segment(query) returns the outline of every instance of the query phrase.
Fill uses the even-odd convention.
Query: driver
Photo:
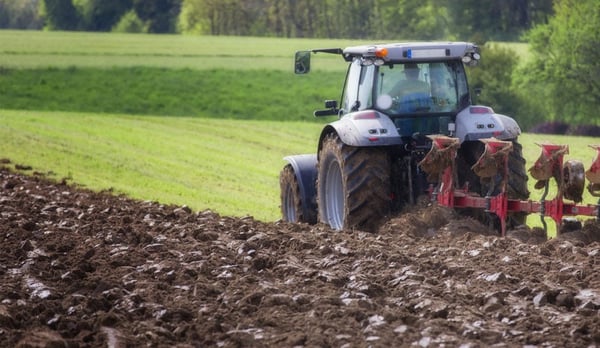
[[[401,98],[405,96],[413,94],[430,95],[430,87],[428,83],[419,79],[420,70],[417,64],[413,63],[408,63],[404,65],[404,71],[405,79],[402,79],[392,88],[391,93],[392,97]]]
[[[401,113],[423,111],[429,111],[431,107],[431,100],[430,87],[428,83],[419,79],[420,74],[420,70],[417,64],[413,63],[404,64],[404,72],[405,78],[398,81],[390,92],[393,101],[392,105],[396,111]]]

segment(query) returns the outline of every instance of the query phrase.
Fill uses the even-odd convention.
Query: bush
[[[566,123],[558,121],[549,121],[551,122],[546,122],[538,124],[533,127],[529,130],[530,133],[545,134],[566,134],[569,129],[569,125]]]
[[[472,90],[481,89],[481,94],[474,98],[474,103],[491,106],[496,112],[517,118],[521,118],[522,106],[522,102],[512,87],[512,75],[513,71],[517,65],[517,55],[513,50],[497,46],[486,44],[481,48],[482,52],[482,59],[479,67],[467,70],[470,86]]]
[[[568,133],[566,134],[585,136],[599,137],[600,135],[600,126],[592,125],[575,125],[577,126],[570,127]]]
[[[113,32],[132,33],[148,33],[148,24],[143,22],[138,16],[134,10],[130,10],[124,14],[116,25],[112,29]]]
[[[575,125],[571,126],[565,122],[555,121],[550,121],[542,123],[536,125],[529,130],[530,133],[545,134],[559,134],[563,135],[565,134],[572,135],[600,137],[600,126],[592,125]]]

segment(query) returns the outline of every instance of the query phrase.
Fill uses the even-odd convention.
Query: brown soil
[[[457,218],[452,212],[441,208],[416,209],[388,222],[376,235],[358,231],[336,232],[325,227],[260,222],[250,218],[223,217],[209,211],[193,212],[186,208],[133,200],[104,193],[95,193],[60,183],[53,183],[39,176],[25,176],[0,169],[0,345],[4,347],[205,347],[317,346],[321,347],[458,346],[468,347],[499,346],[582,347],[600,344],[600,229],[595,223],[547,242],[539,231],[512,231],[506,238],[498,237],[473,220]]]

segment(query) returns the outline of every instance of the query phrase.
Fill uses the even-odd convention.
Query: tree
[[[597,24],[600,20],[600,4],[595,0],[556,0],[554,8],[556,15],[547,24],[537,26],[527,34],[533,58],[520,72],[522,76],[518,80],[520,89],[528,98],[537,100],[537,108],[545,119],[578,123],[600,122],[596,116],[600,99],[600,62],[597,58],[600,54],[600,28]]]
[[[481,48],[482,54],[480,66],[466,70],[469,75],[469,84],[472,91],[481,90],[480,95],[473,98],[475,103],[491,106],[496,112],[514,117],[521,125],[528,124],[527,114],[523,113],[523,102],[512,86],[512,74],[518,63],[517,56],[515,52],[507,48],[503,48],[493,44],[487,43]]]
[[[178,19],[177,28],[179,32],[191,34],[203,34],[208,33],[210,26],[209,19],[207,13],[208,9],[204,0],[183,0],[180,14]]]
[[[181,13],[178,24],[179,31],[186,33],[199,33],[217,35],[267,35],[289,37],[356,38],[373,39],[439,39],[446,38],[448,34],[448,24],[445,6],[435,6],[434,0],[428,0],[418,3],[408,0],[232,0],[183,0]]]
[[[20,1],[8,0],[0,0],[0,28],[27,29],[41,29],[43,26],[43,22],[38,13],[39,0],[24,0]]]
[[[462,40],[469,40],[473,37],[481,37],[486,40],[507,41],[518,41],[522,32],[531,28],[537,24],[546,23],[552,12],[552,0],[506,0],[502,1],[494,0],[434,0],[437,6],[447,6],[451,30],[456,37]]]
[[[73,0],[73,3],[79,15],[80,21],[80,28],[89,31],[110,31],[126,12],[131,9],[132,4],[131,0]]]
[[[182,0],[133,0],[133,5],[138,17],[148,25],[148,31],[152,33],[167,33],[174,32],[176,28],[177,18],[179,16],[181,8]]]
[[[118,23],[112,28],[112,32],[133,33],[144,33],[148,32],[148,25],[139,18],[134,10],[130,10],[122,16]]]
[[[79,25],[79,18],[76,9],[71,1],[72,0],[44,0],[41,4],[41,15],[45,20],[45,28],[51,30],[76,30]]]
[[[219,35],[297,36],[301,35],[284,35],[292,32],[299,27],[298,21],[303,21],[304,12],[300,11],[298,13],[290,12],[296,9],[294,0],[248,0],[244,1],[236,0],[182,0],[181,11],[178,22],[178,28],[180,32]],[[307,0],[297,2],[302,4]],[[301,24],[301,29],[306,28]],[[274,26],[278,30],[272,30]]]

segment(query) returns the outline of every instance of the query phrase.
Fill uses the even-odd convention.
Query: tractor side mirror
[[[316,110],[314,113],[314,117],[338,115],[339,110],[337,107],[337,101],[335,100],[326,100],[325,103],[325,108],[327,109],[321,110]]]
[[[325,108],[332,109],[336,109],[337,107],[337,101],[335,100],[326,100],[325,103]]]
[[[294,70],[296,74],[305,74],[309,72],[310,70],[310,58],[311,52],[309,51],[297,51],[295,54],[295,63]]]

